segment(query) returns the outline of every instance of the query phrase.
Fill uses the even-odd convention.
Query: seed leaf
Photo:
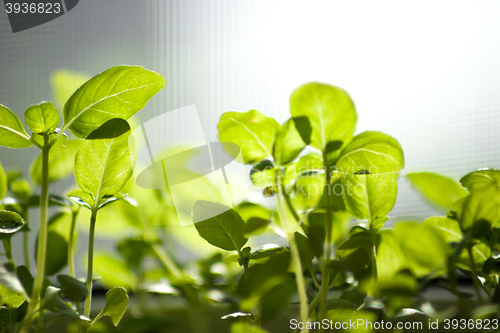
[[[417,189],[424,198],[432,204],[442,209],[447,210],[452,209],[453,203],[460,198],[467,195],[467,191],[457,182],[450,178],[428,172],[423,172],[419,173],[414,173],[406,174],[413,187]]]
[[[366,131],[354,137],[352,141],[341,153],[337,161],[337,166],[338,170],[344,173],[356,173],[368,171],[371,174],[377,174],[398,172],[404,168],[404,157],[402,147],[396,139],[384,133],[375,131]]]
[[[97,316],[94,320],[94,322],[100,318],[104,316],[110,317],[112,321],[114,326],[118,325],[125,312],[127,308],[129,298],[125,289],[121,287],[115,287],[107,292],[106,297],[106,304],[104,308]]]
[[[214,216],[213,211],[214,212],[218,212],[222,211],[221,204],[208,202],[209,201],[197,201],[194,206],[193,211],[193,217],[195,221],[201,221],[194,224],[201,237],[211,244],[225,250],[232,251],[240,251],[247,241],[243,234],[245,228],[245,224],[239,215],[232,209],[227,209],[224,213]],[[214,217],[206,218],[209,216],[213,216]]]
[[[218,137],[221,142],[229,142],[237,144],[241,149],[244,161],[248,164],[260,161],[265,158],[269,158],[273,156],[273,145],[276,139],[277,134],[280,129],[279,123],[271,117],[267,117],[257,110],[251,110],[245,113],[237,112],[226,112],[220,118],[218,125]]]
[[[76,137],[85,138],[93,131],[109,120],[115,118],[127,119],[142,109],[151,98],[162,89],[165,84],[165,79],[159,74],[137,66],[117,66],[104,71],[83,84],[69,99],[65,104],[63,113],[64,119],[63,130],[69,129]]]
[[[304,85],[296,89],[292,94],[290,98],[290,113],[293,118],[304,117],[308,118],[310,126],[296,126],[304,142],[310,142],[310,145],[323,151],[328,142],[338,140],[338,141],[347,142],[352,138],[357,120],[357,116],[353,102],[347,93],[343,89],[333,86],[321,83],[313,82]]]
[[[293,161],[300,153],[304,148],[306,144],[302,138],[297,130],[295,123],[293,119],[290,119],[284,123],[280,129],[277,134],[276,141],[273,147],[273,155],[275,160],[278,165],[285,165]],[[307,118],[300,117],[303,119],[307,120]]]
[[[30,106],[25,113],[25,119],[26,125],[30,128],[32,132],[37,134],[42,133],[51,133],[58,127],[59,123],[59,114],[57,110],[51,102],[42,102],[39,104]]]
[[[111,197],[119,192],[126,183],[132,174],[132,168],[135,161],[135,153],[130,154],[129,145],[130,126],[125,120],[116,118],[108,121],[88,136],[81,144],[76,154],[75,163],[75,178],[80,189],[94,198],[93,204],[98,204],[103,197]]]
[[[0,210],[0,234],[12,234],[20,230],[23,226],[25,222],[24,221],[20,215],[14,212],[2,210],[1,212]]]
[[[0,104],[0,146],[11,148],[21,148],[30,147],[32,144],[29,137],[26,132],[19,118],[10,110],[6,107]]]

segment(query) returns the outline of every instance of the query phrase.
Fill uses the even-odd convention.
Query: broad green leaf
[[[298,232],[295,232],[294,235],[297,246],[299,250],[299,253],[302,265],[304,269],[310,266],[311,262],[314,257],[314,254],[311,248],[308,238],[302,234]]]
[[[92,78],[79,88],[69,99],[65,104],[63,113],[64,119],[63,130],[68,129],[77,137],[85,138],[93,131],[109,120],[115,118],[127,119],[142,109],[151,98],[162,89],[165,84],[165,79],[159,74],[137,66],[118,66],[109,69]]]
[[[0,164],[0,200],[3,199],[7,191],[8,185],[8,181],[7,176],[5,172],[1,163]]]
[[[23,178],[19,178],[14,180],[10,183],[10,188],[15,197],[24,201],[27,202],[32,194],[32,190],[28,182]]]
[[[293,161],[300,153],[306,145],[296,128],[295,123],[293,119],[290,119],[284,123],[280,129],[277,134],[276,141],[273,147],[273,153],[274,159],[278,165],[285,165]]]
[[[60,295],[61,289],[50,286],[46,288],[46,293],[45,295],[46,299],[50,301],[50,303],[55,311],[63,314],[70,317],[75,318],[86,321],[90,321],[90,319],[82,315],[81,315],[61,299]]]
[[[241,149],[244,161],[248,164],[260,161],[263,159],[272,157],[273,147],[277,134],[280,129],[279,123],[271,117],[267,117],[257,110],[251,110],[245,113],[237,112],[226,112],[220,118],[218,125],[218,137],[221,142],[229,142],[237,144]]]
[[[250,177],[252,182],[255,187],[259,188],[263,188],[276,185],[276,178],[280,176],[279,167],[276,167],[272,161],[264,159],[253,166],[250,172]]]
[[[118,193],[125,185],[132,174],[132,169],[135,162],[135,153],[130,153],[128,140],[130,133],[130,126],[124,119],[113,119],[108,121],[93,132],[82,142],[76,154],[75,161],[75,178],[77,183],[81,190],[93,196],[96,205],[103,197],[110,197]]]
[[[68,247],[67,236],[61,235],[58,231],[49,229],[47,235],[47,249],[45,270],[45,274],[48,276],[54,275],[61,271],[68,263],[67,251]],[[36,255],[37,258],[37,252]]]
[[[336,166],[339,171],[343,173],[348,173],[352,174],[366,171],[370,174],[381,174],[398,172],[404,168],[404,157],[402,147],[396,139],[384,133],[375,131],[366,131],[354,137],[350,144],[343,150],[337,161]]]
[[[94,199],[90,194],[86,193],[79,189],[77,189],[68,193],[67,196],[77,204],[86,208],[90,210],[92,210],[92,206],[94,201]]]
[[[275,255],[277,255],[285,252],[289,252],[288,248],[284,247],[276,246],[277,245],[267,244],[269,245],[265,245],[261,248],[254,252],[250,255],[250,259],[253,260],[267,259]]]
[[[95,320],[97,320],[103,316],[107,316],[110,317],[114,326],[117,326],[125,313],[128,303],[129,298],[125,289],[121,287],[115,287],[107,292],[106,297],[106,304],[104,308],[97,316]]]
[[[206,201],[197,201],[194,206],[193,211],[193,217],[195,221],[201,221],[194,224],[201,237],[211,244],[225,250],[232,251],[239,251],[246,243],[248,239],[243,236],[245,224],[239,215],[232,209],[227,208],[227,209],[224,213],[214,216],[213,212],[218,212],[223,211],[218,203],[213,203]]]
[[[30,147],[32,144],[29,137],[26,132],[19,118],[10,110],[6,107],[0,104],[0,146],[11,148],[23,148]]]
[[[252,217],[245,223],[244,232],[244,236],[252,235],[256,235],[261,233],[265,231],[270,223],[270,220],[257,217]]]
[[[429,172],[423,172],[419,173],[414,173],[406,174],[413,187],[417,189],[423,197],[431,203],[442,209],[448,210],[452,209],[453,203],[460,198],[467,195],[467,191],[456,182],[453,179]]]
[[[303,117],[307,117],[309,121],[311,130],[310,132],[306,129],[298,128],[300,134],[305,142],[310,142],[310,145],[323,151],[329,141],[341,141],[345,143],[351,139],[355,130],[357,120],[357,116],[353,102],[347,92],[340,88],[330,85],[314,82],[303,85],[296,89],[292,94],[290,98],[290,113],[293,118]]]
[[[249,323],[241,322],[236,322],[231,325],[231,333],[268,333],[268,331],[266,331],[259,327]]]
[[[378,218],[383,218],[390,212],[396,202],[397,190],[397,183],[398,173],[388,173],[386,174],[344,174],[342,178],[342,195],[348,211],[355,218],[364,219],[372,223]],[[376,224],[380,227],[380,222]]]
[[[65,69],[59,69],[51,73],[51,81],[50,79],[54,99],[58,108],[63,109],[64,105],[74,92],[87,81],[92,77],[88,74]]]
[[[390,229],[386,229],[378,232],[377,241],[376,260],[378,272],[378,277],[381,279],[389,279],[402,269],[405,264],[405,256],[395,236],[395,231]]]
[[[463,237],[462,231],[460,229],[458,222],[447,217],[430,217],[423,222],[423,225],[430,226],[436,229],[440,233],[447,243],[456,242],[460,242]]]
[[[470,191],[468,192],[472,192],[484,186],[492,184],[496,185],[500,185],[500,170],[492,169],[481,169],[470,173],[460,179],[460,183]]]
[[[338,249],[336,253],[337,259],[330,262],[330,265],[334,270],[343,271],[349,270],[355,272],[367,268],[371,261],[371,255],[373,251],[373,244],[371,240],[365,237],[358,236],[350,239],[343,243]]]
[[[325,188],[326,182],[325,175],[320,173],[313,172],[305,176],[301,176],[296,180],[295,185],[293,189],[296,195],[294,202],[294,207],[298,210],[304,211],[308,209],[312,209],[318,207],[322,199]]]
[[[84,283],[70,276],[60,274],[62,275],[57,275],[57,281],[59,282],[62,293],[66,295],[70,299],[76,303],[80,302],[84,300],[88,293],[88,289]]]
[[[270,290],[267,294],[262,297],[261,304],[261,322],[267,322],[275,317],[283,311],[289,304],[291,297],[295,294],[297,290],[296,283],[292,278],[287,281],[277,286]]]
[[[472,253],[474,261],[475,267],[476,272],[481,272],[484,264],[488,258],[492,256],[491,250],[489,246],[483,242],[479,242],[472,247]],[[472,264],[468,250],[463,250],[458,259],[456,265],[460,268],[472,272]]]
[[[498,225],[500,217],[500,189],[496,184],[490,183],[471,193],[462,200],[458,210],[456,211],[459,224],[464,231],[470,230],[475,224],[481,221],[485,221],[492,225]]]
[[[9,261],[1,264],[0,267],[0,285],[3,286],[7,289],[20,294],[24,293],[24,289],[22,284],[16,274],[15,269],[13,262]]]
[[[395,235],[406,258],[406,266],[412,270],[416,277],[421,277],[437,270],[445,268],[449,250],[445,240],[435,228],[418,223],[408,222],[399,222],[396,226]]]
[[[130,291],[134,290],[138,282],[136,278],[124,262],[120,261],[115,258],[103,253],[97,252],[94,257],[94,268],[96,275],[101,277],[100,282],[103,285],[107,288],[122,286]]]
[[[30,106],[25,113],[25,121],[26,125],[30,128],[32,132],[37,134],[42,133],[47,134],[52,132],[58,127],[59,123],[59,114],[57,110],[51,102],[42,102],[38,104]]]
[[[0,305],[6,306],[7,308],[12,309],[19,308],[25,301],[25,299],[22,293],[11,290],[0,284]]]
[[[14,212],[2,210],[1,212],[0,210],[0,235],[7,234],[12,234],[20,230],[23,226],[25,222],[24,221],[20,215]]]
[[[82,141],[80,140],[67,140],[65,148],[61,146],[57,154],[49,163],[49,182],[53,182],[64,178],[72,173],[74,166],[74,157],[79,146]],[[40,154],[33,162],[30,167],[30,176],[34,184],[37,185],[41,184],[42,174],[42,155]]]

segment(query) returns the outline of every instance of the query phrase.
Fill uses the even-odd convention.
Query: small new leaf
[[[12,234],[20,230],[23,226],[25,222],[24,221],[20,215],[14,212],[10,211],[0,211],[0,234]]]
[[[25,119],[26,125],[30,128],[32,132],[38,134],[42,133],[45,134],[53,132],[58,126],[59,122],[59,114],[57,110],[51,102],[42,102],[39,104],[30,106],[25,113]]]
[[[107,292],[106,297],[106,304],[104,308],[97,316],[92,323],[93,324],[102,317],[106,316],[110,317],[114,326],[118,325],[125,312],[127,308],[129,298],[126,290],[122,287],[114,287]]]

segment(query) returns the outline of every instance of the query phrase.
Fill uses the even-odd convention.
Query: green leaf
[[[267,322],[275,317],[283,311],[289,304],[291,297],[295,294],[297,290],[295,281],[293,279],[289,279],[288,281],[277,286],[272,289],[266,294],[262,297],[261,306],[261,322]]]
[[[273,147],[273,153],[274,159],[278,165],[285,165],[293,161],[300,153],[306,145],[296,128],[295,123],[293,119],[290,119],[284,123],[280,129],[277,134],[276,141]]]
[[[58,231],[49,229],[47,235],[47,249],[45,270],[45,274],[48,276],[55,275],[60,271],[67,265],[68,261],[67,253],[68,243],[65,236],[60,234]],[[38,239],[37,242],[38,245]],[[36,255],[37,258],[37,252]]]
[[[108,121],[93,132],[81,144],[76,154],[75,163],[75,178],[77,183],[81,190],[93,196],[96,205],[103,197],[110,197],[118,193],[125,185],[132,174],[132,168],[135,163],[135,153],[130,154],[129,145],[130,126],[125,120],[116,118]]]
[[[240,322],[236,322],[231,325],[231,333],[268,333],[268,332],[260,328],[259,327],[249,323]]]
[[[498,257],[492,257],[487,259],[484,263],[482,269],[483,274],[488,275],[493,275],[500,276],[500,256],[496,256]]]
[[[88,293],[88,289],[84,283],[70,276],[61,274],[57,276],[57,280],[60,285],[62,293],[66,295],[70,299],[76,303],[78,303],[84,300]]]
[[[77,72],[65,69],[59,69],[51,73],[51,80],[50,80],[53,93],[54,99],[58,108],[63,109],[64,105],[74,92],[87,81],[92,77],[85,73]]]
[[[406,174],[413,187],[417,189],[424,198],[441,209],[448,210],[452,209],[453,203],[460,198],[467,195],[467,191],[456,182],[453,179],[429,172],[423,172],[419,173],[414,173]]]
[[[344,174],[342,178],[342,193],[348,212],[355,218],[364,219],[372,223],[378,218],[384,218],[391,210],[396,202],[397,192],[397,183],[398,173],[388,173],[386,174]],[[375,223],[380,227],[382,223]]]
[[[74,166],[74,157],[79,146],[82,141],[80,140],[66,140],[66,147],[61,147],[54,158],[49,163],[49,183],[65,178],[72,173]],[[30,177],[35,185],[41,185],[42,163],[42,155],[40,154],[33,162],[30,167]],[[63,135],[60,139],[64,137]]]
[[[90,319],[80,314],[71,307],[60,298],[61,289],[50,286],[46,290],[46,297],[50,302],[54,309],[58,312],[70,317],[75,318],[86,321],[90,321]]]
[[[273,145],[276,139],[277,134],[280,129],[279,123],[272,118],[267,117],[257,110],[251,110],[245,113],[237,112],[226,112],[220,118],[218,125],[218,137],[221,142],[229,142],[237,144],[241,149],[244,161],[248,164],[260,161],[265,158],[272,158]]]
[[[0,200],[3,199],[7,191],[8,185],[8,181],[7,176],[5,172],[1,163],[0,164]]]
[[[15,309],[20,307],[25,301],[25,299],[22,293],[11,290],[0,284],[0,305],[6,306],[7,308],[11,309]]]
[[[297,245],[299,252],[300,257],[303,268],[305,269],[311,265],[311,261],[312,261],[314,257],[314,253],[312,251],[308,238],[302,234],[298,232],[295,232],[294,235]]]
[[[411,222],[400,222],[396,224],[395,235],[400,247],[405,255],[407,261],[406,266],[412,270],[417,277],[421,277],[434,271],[445,268],[447,261],[447,257],[449,250],[445,240],[437,230],[433,227]]]
[[[17,267],[17,276],[21,283],[27,295],[31,295],[32,293],[32,289],[34,280],[29,270],[26,266],[22,265]]]
[[[144,107],[149,100],[165,86],[165,79],[159,74],[137,66],[118,66],[109,69],[92,78],[83,85],[69,98],[64,107],[64,123],[63,130],[68,129],[77,137],[85,138],[93,131],[104,123],[114,118],[128,119]]]
[[[500,185],[500,170],[490,169],[481,169],[470,173],[465,176],[461,179],[460,178],[460,183],[470,191],[468,192],[472,192],[484,186],[492,184],[496,185]]]
[[[125,289],[121,287],[115,287],[107,292],[106,297],[106,304],[104,308],[97,316],[94,320],[94,322],[103,316],[107,316],[110,317],[114,326],[117,326],[125,313],[128,303],[129,298]]]
[[[270,223],[270,221],[268,220],[257,217],[252,217],[245,223],[244,232],[244,236],[252,235],[256,235],[265,231]]]
[[[459,207],[456,210],[458,221],[461,227],[464,231],[468,231],[477,223],[481,221],[487,221],[490,225],[496,225],[499,223],[500,215],[500,188],[494,184],[488,184],[473,192],[464,198],[456,207]]]
[[[12,262],[8,261],[1,264],[0,267],[0,284],[6,288],[16,293],[20,293],[20,294],[24,293],[24,289],[22,284],[17,276],[15,272],[15,267]]]
[[[25,113],[25,122],[28,127],[32,130],[32,132],[37,134],[42,133],[47,134],[52,132],[58,127],[59,123],[59,114],[57,110],[51,102],[42,102],[38,104],[30,106]]]
[[[488,258],[492,256],[491,250],[489,246],[483,242],[479,242],[473,246],[472,251],[472,255],[474,259],[475,268],[476,272],[481,272],[484,264]],[[467,250],[464,250],[459,257],[456,265],[460,268],[472,272],[472,263],[470,259],[470,256]]]
[[[377,243],[376,260],[379,279],[389,279],[392,277],[404,267],[406,259],[399,244],[395,235],[395,231],[390,229],[379,230],[377,237]]]
[[[0,235],[3,234],[12,234],[20,230],[23,226],[25,222],[24,221],[20,215],[14,212],[8,211],[0,211]]]
[[[23,126],[19,118],[10,110],[6,107],[0,104],[0,146],[11,148],[23,148],[30,147],[32,143]]]
[[[213,203],[206,201],[197,201],[194,206],[193,211],[193,219],[200,222],[195,223],[195,227],[201,237],[211,244],[225,250],[232,251],[240,251],[247,241],[243,234],[245,228],[245,224],[239,215],[233,209],[225,208],[228,210],[223,209],[222,205],[217,203]],[[221,214],[214,216],[213,212],[219,212],[221,211],[225,211]],[[214,217],[206,218],[210,216]]]
[[[365,237],[359,236],[350,239],[343,243],[337,250],[336,255],[338,259],[330,262],[330,266],[335,270],[342,271],[350,270],[348,271],[356,272],[367,268],[371,261],[371,255],[373,251],[373,244],[371,240]]]
[[[61,147],[66,146],[67,138],[65,134],[62,134],[57,140],[50,149],[49,152],[49,161],[52,161],[57,155]],[[44,139],[44,135],[42,134],[33,134],[32,136],[32,140],[36,142],[41,146],[43,147],[45,144]],[[51,140],[55,139],[56,135],[57,132],[51,132],[48,139],[49,143]]]
[[[404,168],[404,157],[402,147],[396,139],[384,133],[375,131],[366,131],[354,137],[352,141],[342,152],[337,161],[336,167],[340,172],[353,174],[366,171],[370,174],[381,174],[398,172]]]
[[[267,259],[271,257],[282,253],[289,252],[288,248],[284,247],[276,246],[277,245],[268,244],[259,249],[251,254],[250,259],[253,260]]]
[[[279,177],[279,168],[275,166],[273,162],[269,160],[264,159],[253,166],[250,172],[250,177],[252,182],[255,187],[259,188],[263,188],[276,185],[276,180],[278,174]]]
[[[427,219],[423,223],[423,225],[430,226],[436,229],[440,233],[447,243],[455,242],[459,242],[462,240],[463,236],[462,232],[458,223],[458,222],[447,217],[432,217]]]
[[[293,118],[304,117],[308,118],[310,125],[310,132],[307,127],[303,128],[299,127],[298,130],[305,142],[310,142],[310,145],[323,151],[329,141],[337,141],[348,142],[352,138],[357,120],[357,116],[353,102],[347,93],[343,89],[333,86],[321,83],[313,82],[304,85],[296,89],[292,94],[290,98],[290,113]]]
[[[68,193],[67,196],[72,200],[79,205],[84,207],[90,210],[92,210],[92,206],[90,205],[93,205],[94,199],[90,194],[86,193],[79,189],[77,189]]]
[[[97,276],[101,277],[100,283],[107,288],[122,286],[131,291],[134,289],[138,282],[132,271],[130,270],[124,262],[120,261],[115,258],[103,253],[96,253],[94,257],[94,268]]]

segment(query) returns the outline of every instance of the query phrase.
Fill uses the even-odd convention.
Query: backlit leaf
[[[37,134],[40,133],[45,133],[45,134],[53,132],[57,128],[59,124],[59,114],[57,110],[51,102],[43,102],[38,104],[30,106],[25,113],[25,120],[26,124],[31,130],[33,132]]]
[[[306,145],[296,128],[295,123],[293,119],[290,119],[284,123],[279,131],[278,130],[276,141],[273,148],[273,153],[274,159],[278,165],[285,165],[293,161],[300,153]]]
[[[10,110],[6,107],[0,104],[0,146],[11,148],[21,148],[30,147],[32,144],[29,137],[26,132],[19,118]]]

